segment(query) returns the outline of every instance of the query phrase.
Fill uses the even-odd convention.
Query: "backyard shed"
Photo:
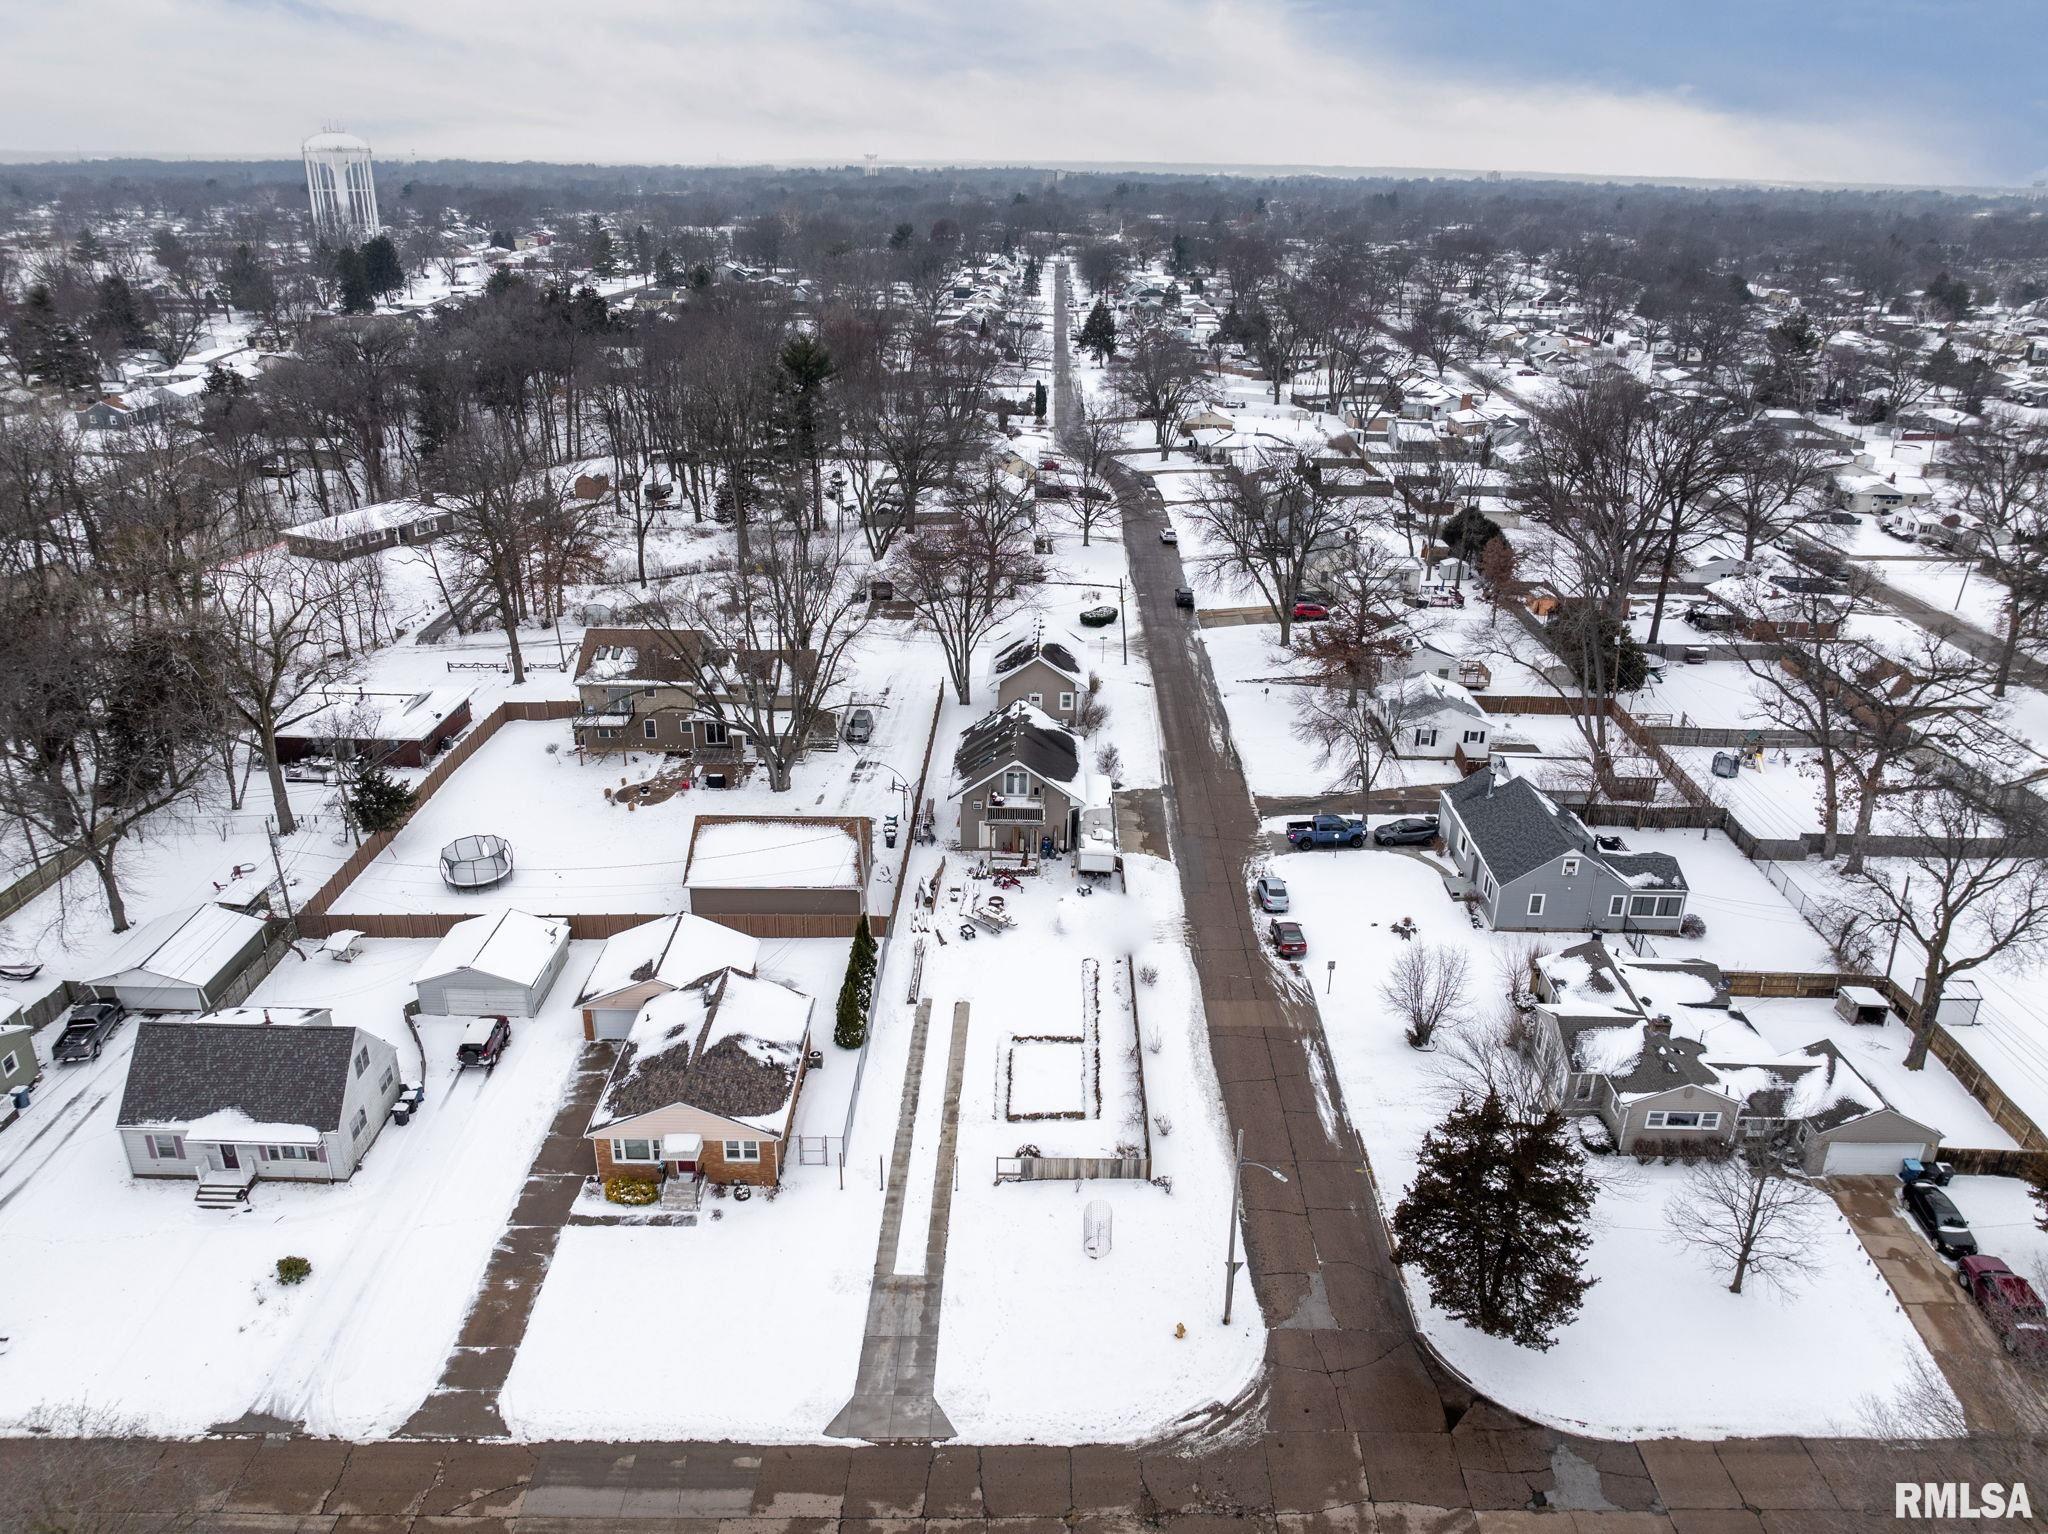
[[[535,1017],[567,960],[570,928],[568,921],[509,910],[460,921],[443,937],[417,975],[414,986],[422,1013],[445,1016],[503,1015],[509,1017]]]
[[[133,929],[108,957],[106,970],[86,982],[96,996],[117,1000],[130,1010],[203,1012],[215,1003],[237,975],[262,951],[267,925],[258,918],[210,904],[173,911]]]
[[[1854,985],[1843,985],[1838,991],[1835,1004],[1835,1012],[1849,1023],[1881,1025],[1887,1021],[1890,1009],[1888,1001],[1881,993],[1869,987]]]
[[[699,815],[694,825],[684,877],[693,914],[759,937],[850,937],[866,905],[865,888],[871,861],[872,824],[867,817],[736,816]]]

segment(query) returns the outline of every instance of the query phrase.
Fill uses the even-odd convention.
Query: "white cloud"
[[[572,5],[507,0],[102,0],[86,38],[71,7],[17,8],[9,43],[15,86],[0,103],[0,144],[19,150],[287,156],[322,121],[343,122],[388,155],[657,162],[855,159],[868,150],[899,160],[1133,161],[1426,166],[1596,174],[1858,181],[1963,181],[1973,169],[1932,150],[1895,107],[1862,121],[1736,116],[1690,98],[1469,80],[1374,53],[1372,36],[1280,0],[1058,0],[988,9],[913,0],[692,0],[686,4],[607,0]]]

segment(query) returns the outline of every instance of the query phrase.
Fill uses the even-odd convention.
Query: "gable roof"
[[[265,925],[261,919],[211,904],[174,911],[135,928],[110,952],[98,980],[110,979],[130,971],[142,971],[162,979],[202,986],[216,979],[249,942],[261,936]]]
[[[1592,838],[1578,819],[1524,779],[1491,769],[1475,773],[1441,792],[1471,837],[1496,881],[1505,884],[1565,854],[1593,852]]]
[[[463,969],[521,986],[533,985],[546,971],[556,952],[568,941],[569,926],[566,921],[535,916],[511,909],[459,922],[443,937],[416,975],[416,980],[432,980]]]
[[[1019,701],[983,718],[965,732],[955,755],[955,798],[986,782],[1011,765],[1023,767],[1045,781],[1071,786],[1081,774],[1076,737],[1027,702]]]
[[[118,1125],[183,1125],[222,1111],[237,1111],[259,1124],[300,1125],[322,1132],[338,1130],[359,1030],[339,1027],[252,1027],[239,1023],[146,1022],[138,1026],[119,1114]]]
[[[794,1090],[813,1005],[812,997],[784,985],[727,969],[687,989],[656,998],[641,1011],[599,1100],[586,1135],[595,1135],[625,1119],[681,1104],[745,1125],[773,1139],[781,1135],[780,1119]]]
[[[735,929],[691,914],[680,914],[641,924],[607,940],[577,999],[581,1006],[652,979],[672,989],[684,989],[728,967],[751,974],[758,967],[759,939]]]
[[[1028,665],[1036,658],[1067,679],[1078,684],[1082,675],[1080,656],[1085,650],[1078,638],[1057,631],[1049,632],[1040,618],[1027,629],[999,635],[994,641],[990,672],[993,677],[1000,679]]]

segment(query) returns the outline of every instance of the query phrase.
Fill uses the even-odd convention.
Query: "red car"
[[[1329,616],[1328,607],[1322,602],[1309,599],[1298,599],[1293,605],[1292,616],[1294,620],[1326,620]]]
[[[2048,1308],[2026,1279],[2013,1272],[2001,1258],[1975,1255],[1962,1258],[1958,1266],[1958,1281],[1980,1307],[2007,1351],[2015,1356],[2035,1360],[2048,1359]]]
[[[1269,925],[1269,938],[1278,953],[1284,958],[1299,958],[1305,956],[1308,950],[1306,938],[1299,924],[1291,921],[1276,921]]]

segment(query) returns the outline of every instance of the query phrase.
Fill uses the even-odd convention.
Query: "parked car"
[[[865,744],[872,740],[874,729],[874,716],[872,710],[865,708],[855,708],[850,712],[845,729],[845,740],[851,744]]]
[[[1326,604],[1320,601],[1306,598],[1298,598],[1293,605],[1292,618],[1298,621],[1319,621],[1329,618],[1329,610]]]
[[[1080,615],[1079,621],[1084,627],[1105,627],[1117,622],[1118,610],[1114,605],[1103,604],[1086,609]]]
[[[466,1028],[457,1050],[457,1066],[463,1069],[478,1067],[493,1070],[512,1040],[512,1030],[507,1016],[475,1018]]]
[[[1170,526],[1160,528],[1159,537],[1159,542],[1164,545],[1177,545],[1178,541],[1177,531]]]
[[[1977,1243],[1963,1216],[1948,1196],[1937,1187],[1925,1182],[1916,1182],[1902,1187],[1902,1198],[1909,1213],[1943,1256],[1954,1258],[1971,1256],[1977,1253]]]
[[[1299,958],[1305,956],[1309,950],[1302,928],[1296,922],[1274,920],[1269,926],[1269,939],[1278,953],[1284,958]]]
[[[1320,847],[1338,847],[1363,848],[1367,836],[1362,821],[1338,815],[1317,815],[1311,818],[1289,822],[1286,829],[1287,841],[1296,848]]]
[[[1959,1264],[1958,1282],[1980,1307],[2008,1353],[2031,1360],[2048,1358],[2048,1307],[2026,1279],[2013,1272],[2001,1258],[1977,1255],[1964,1257]]]
[[[55,1062],[65,1064],[82,1063],[99,1057],[104,1046],[125,1016],[125,1008],[122,1003],[112,1000],[95,1000],[79,1004],[72,1011],[70,1020],[61,1032],[52,1052]]]
[[[1371,837],[1376,844],[1382,846],[1424,846],[1437,839],[1439,823],[1436,816],[1419,816],[1404,818],[1388,822],[1374,829]]]
[[[1284,913],[1290,909],[1288,890],[1284,880],[1272,877],[1260,877],[1254,885],[1254,897],[1261,910],[1270,913]]]
[[[1195,598],[1192,589],[1184,586],[1175,589],[1174,602],[1176,607],[1192,610],[1195,606]]]

